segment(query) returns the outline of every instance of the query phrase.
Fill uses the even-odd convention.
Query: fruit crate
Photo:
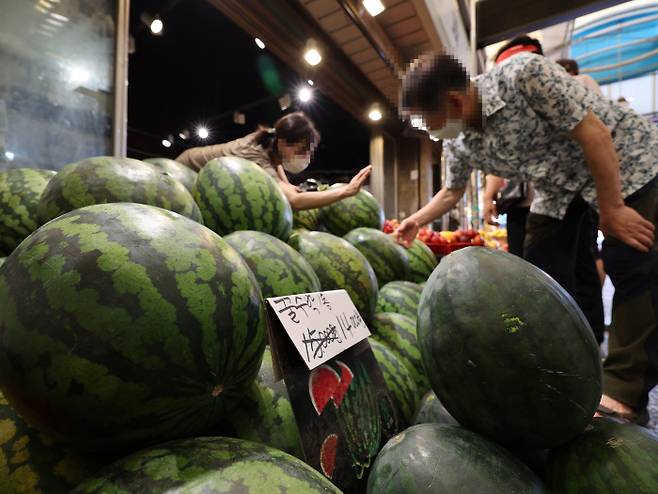
[[[444,256],[450,254],[450,253],[463,248],[471,246],[480,246],[484,247],[484,242],[476,243],[467,242],[445,243],[433,243],[427,242],[426,244],[432,251],[436,255],[440,255]]]

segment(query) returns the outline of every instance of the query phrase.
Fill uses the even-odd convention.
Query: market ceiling
[[[533,31],[563,22],[622,3],[628,0],[479,0],[477,7],[478,44],[480,48],[512,37],[516,35]]]

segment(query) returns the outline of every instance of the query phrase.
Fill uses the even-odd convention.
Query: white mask
[[[457,138],[460,134],[465,128],[464,120],[458,119],[448,119],[443,127],[439,129],[433,130],[429,130],[428,133],[430,136],[436,139],[452,139]]]
[[[310,156],[295,156],[288,159],[282,159],[282,165],[285,170],[291,173],[295,174],[303,172],[309,165],[310,160]]]

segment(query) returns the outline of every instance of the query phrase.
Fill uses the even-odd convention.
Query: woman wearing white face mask
[[[262,128],[242,138],[226,143],[188,149],[175,159],[198,172],[211,159],[226,156],[236,156],[255,162],[276,180],[288,199],[293,210],[311,209],[328,205],[357,193],[371,172],[371,165],[362,169],[343,187],[314,192],[304,192],[288,182],[285,172],[296,174],[302,172],[308,167],[313,153],[319,143],[320,137],[311,120],[302,112],[295,112],[280,118],[271,129]]]

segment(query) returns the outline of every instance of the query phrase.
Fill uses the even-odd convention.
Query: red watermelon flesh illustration
[[[321,447],[320,458],[320,465],[323,472],[329,479],[331,479],[335,469],[336,457],[338,438],[337,434],[331,434],[324,439]]]
[[[327,365],[322,365],[313,370],[309,376],[309,394],[314,407],[319,416],[334,395],[335,391],[340,384],[340,378],[337,372]]]
[[[344,397],[353,379],[353,373],[347,364],[340,361],[336,361],[336,363],[340,369],[341,374],[340,377],[340,381],[334,392],[333,396],[333,400],[336,406],[336,407],[340,407]]]

